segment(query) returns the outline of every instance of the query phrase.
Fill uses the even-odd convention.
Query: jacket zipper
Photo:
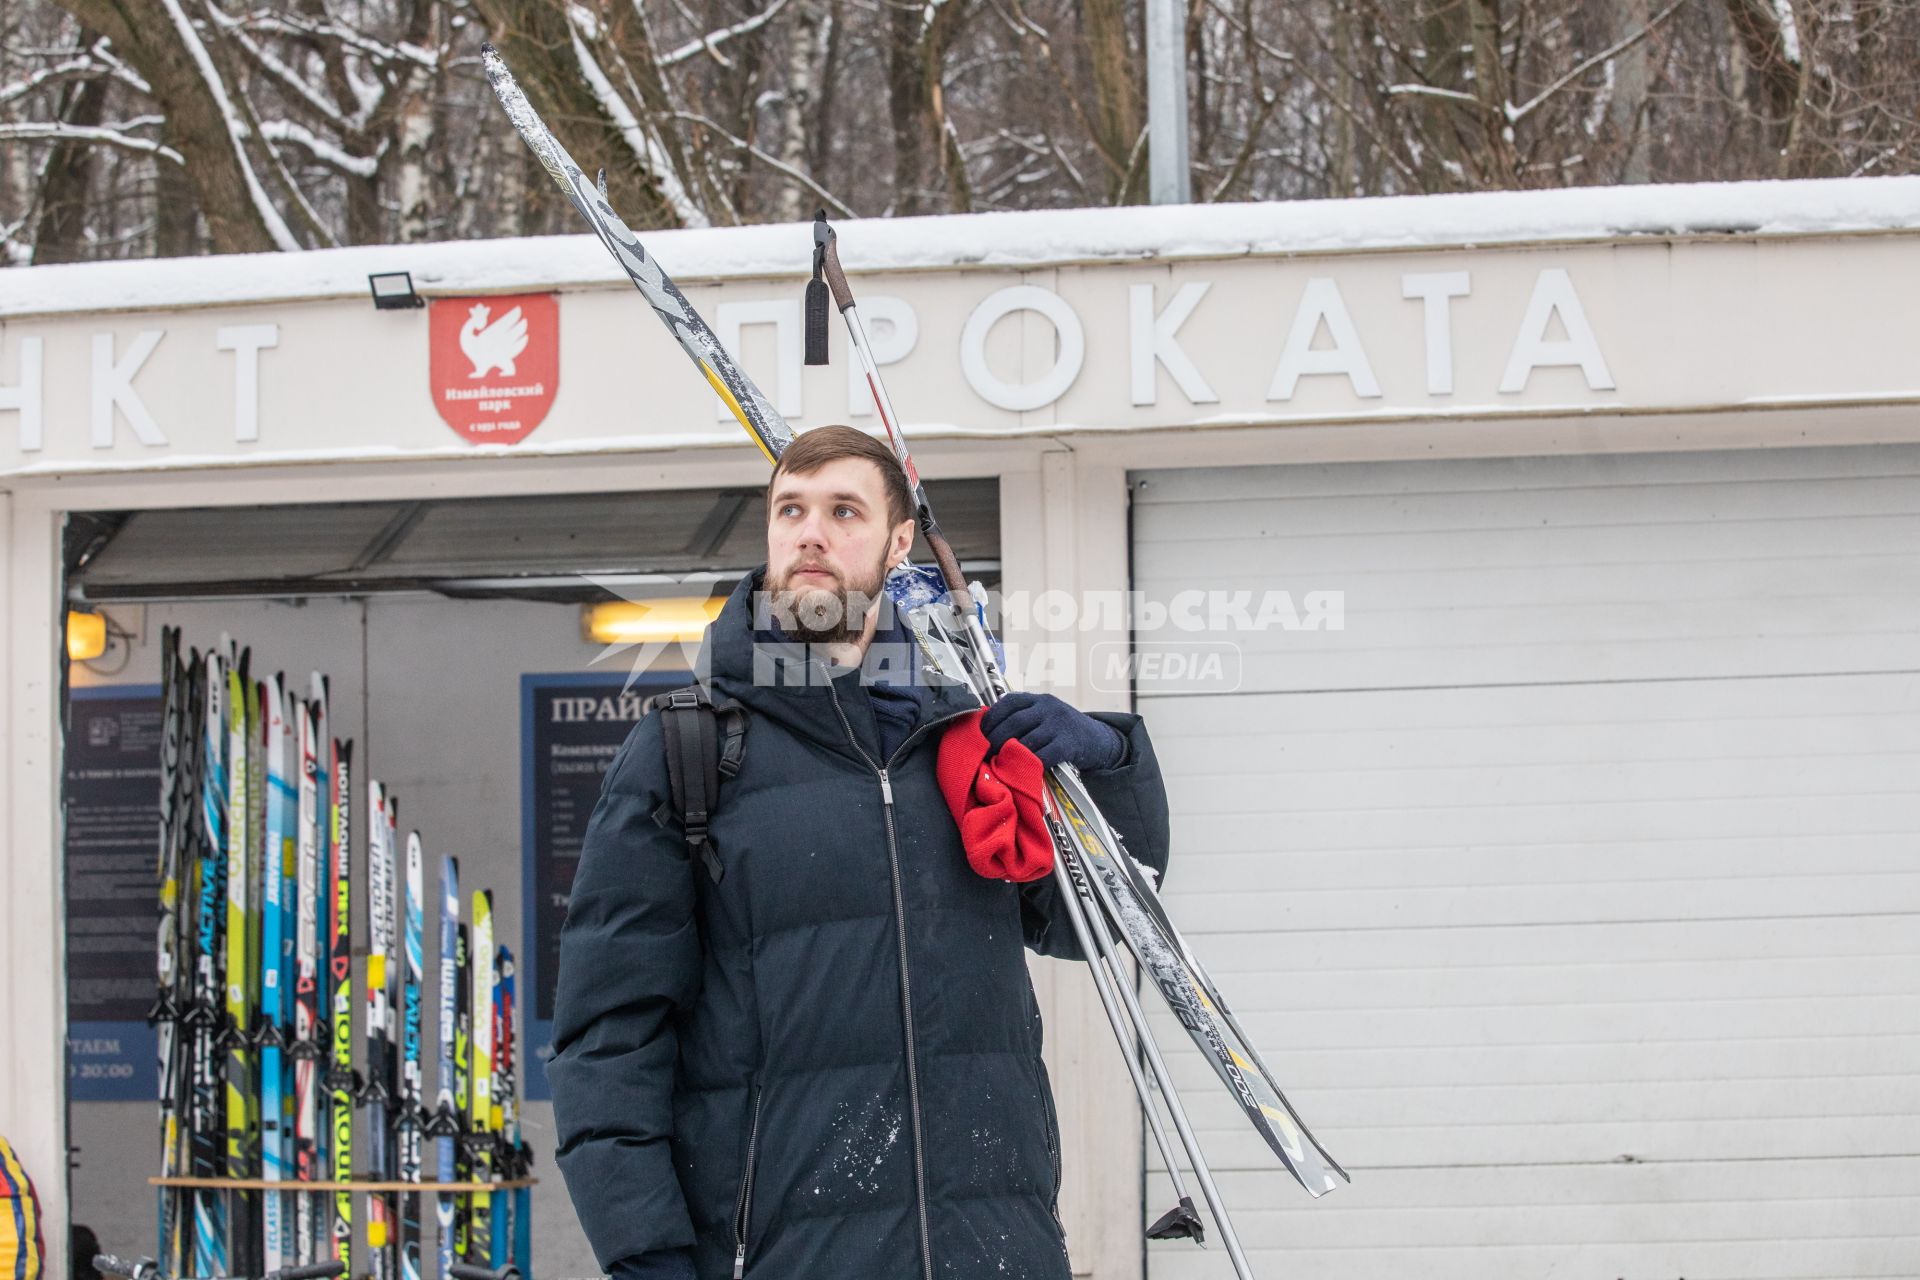
[[[741,1280],[744,1274],[752,1187],[757,1151],[757,1135],[761,1104],[761,1087],[756,1083],[744,1174],[736,1208],[735,1229],[737,1247],[732,1280]]]
[[[893,798],[888,769],[921,732],[965,715],[965,711],[915,728],[883,765],[876,765],[855,737],[831,679],[827,687],[835,709],[854,751],[877,773],[882,795],[898,936],[907,1067],[914,1146],[918,1214],[925,1280],[933,1280],[920,1099],[919,1095],[903,890],[893,813]]]

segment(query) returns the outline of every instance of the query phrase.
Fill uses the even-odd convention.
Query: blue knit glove
[[[979,725],[989,744],[990,758],[1009,740],[1016,739],[1050,768],[1068,762],[1083,770],[1100,770],[1115,767],[1126,757],[1127,741],[1119,731],[1083,713],[1054,695],[1013,691],[993,704],[985,713]]]
[[[623,1259],[613,1265],[610,1271],[612,1280],[698,1280],[690,1249],[651,1251],[636,1258]]]

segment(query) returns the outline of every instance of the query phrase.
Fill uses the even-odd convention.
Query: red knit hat
[[[1008,740],[988,762],[989,743],[979,726],[983,712],[975,712],[953,722],[944,732],[937,763],[937,779],[961,834],[969,865],[983,877],[1022,883],[1040,879],[1053,871],[1054,851],[1044,818],[1044,768],[1039,759],[1017,740]]]

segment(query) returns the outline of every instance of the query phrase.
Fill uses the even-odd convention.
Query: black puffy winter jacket
[[[687,850],[671,811],[658,717],[642,720],[612,763],[585,838],[561,942],[551,1079],[562,1174],[601,1265],[690,1245],[701,1280],[735,1275],[801,1280],[1070,1280],[1057,1206],[1061,1150],[1023,946],[1068,959],[1079,955],[1050,878],[1021,887],[972,872],[934,775],[940,724],[973,709],[972,697],[952,686],[933,689],[909,738],[885,761],[859,671],[819,668],[807,687],[756,686],[750,604],[758,573],[743,581],[709,630],[702,660],[716,701],[737,700],[750,710],[743,769],[723,784],[711,832],[724,871],[718,883]],[[1122,765],[1084,777],[1089,790],[1137,858],[1163,871],[1168,857],[1167,801],[1152,748],[1137,716],[1101,714],[1129,739]]]

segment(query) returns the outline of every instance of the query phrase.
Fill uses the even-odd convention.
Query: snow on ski
[[[756,385],[741,371],[708,325],[587,178],[532,107],[497,51],[489,44],[482,47],[482,63],[494,91],[522,138],[584,217],[718,395],[757,442],[771,464],[791,440],[791,430]]]

